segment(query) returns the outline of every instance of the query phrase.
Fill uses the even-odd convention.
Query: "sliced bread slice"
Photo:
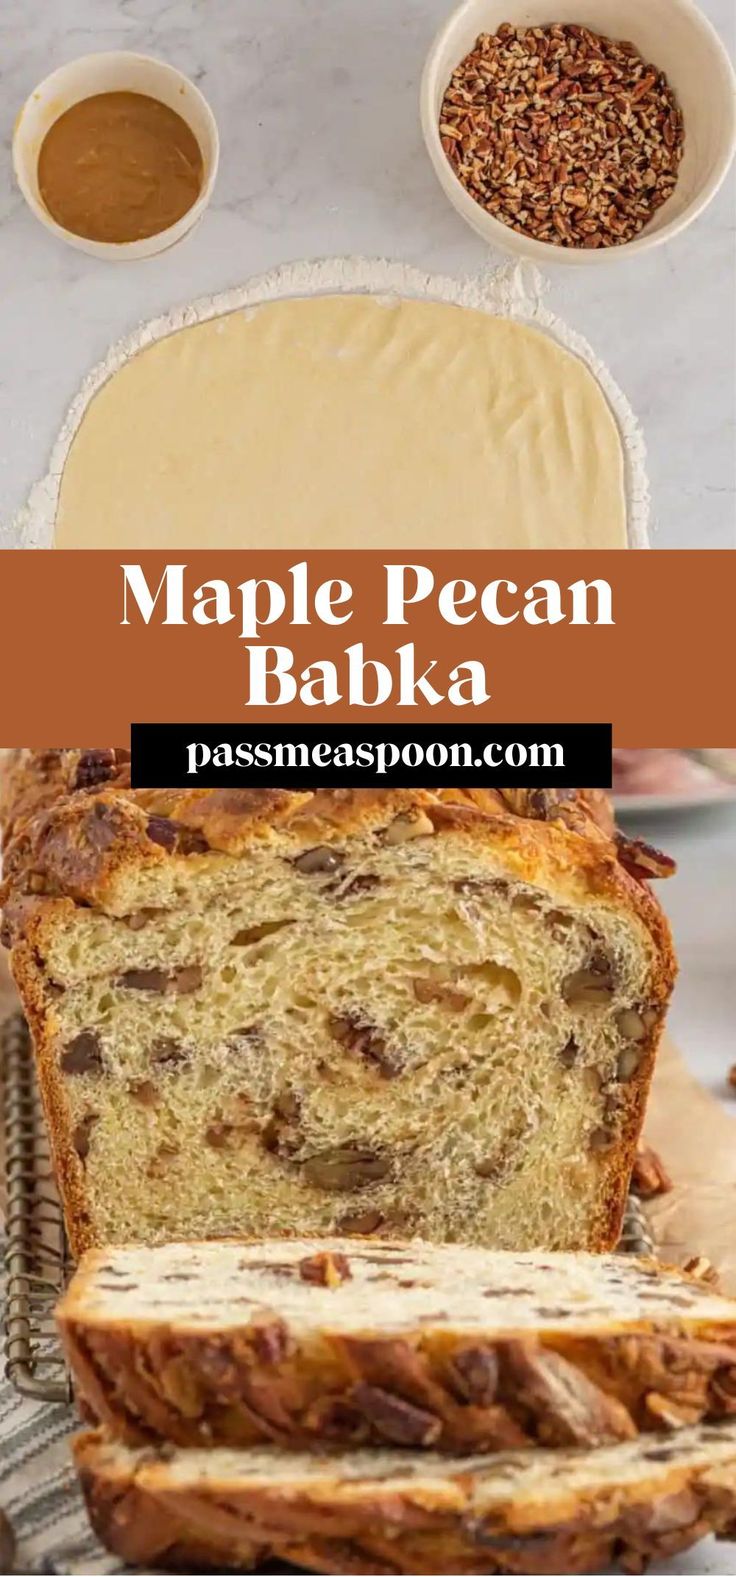
[[[56,1314],[69,1360],[89,1412],[131,1443],[157,1437],[183,1445],[247,1445],[264,1438],[292,1446],[331,1440],[354,1445],[377,1443],[455,1451],[502,1450],[528,1445],[587,1446],[736,1413],[736,1305],[683,1273],[622,1256],[494,1252],[449,1245],[362,1239],[279,1239],[113,1247],[86,1255]]]
[[[664,1558],[692,1546],[705,1532],[727,1533],[736,1513],[736,1423],[698,1426],[664,1442],[645,1437],[592,1451],[527,1451],[492,1457],[444,1458],[431,1453],[358,1451],[323,1456],[261,1447],[251,1450],[133,1450],[93,1432],[80,1436],[73,1447],[91,1521],[99,1537],[117,1555],[130,1563],[188,1566],[195,1570],[249,1569],[274,1556],[312,1571],[339,1573],[571,1573],[602,1571],[620,1560],[628,1571],[640,1571],[649,1556]]]

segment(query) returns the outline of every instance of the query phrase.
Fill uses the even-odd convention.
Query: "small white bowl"
[[[661,244],[685,228],[707,207],[725,178],[736,148],[736,89],[730,60],[715,30],[691,0],[523,0],[465,0],[438,32],[429,54],[422,79],[420,105],[423,134],[433,166],[446,195],[465,221],[490,244],[526,256],[541,265],[563,263],[593,266]],[[596,250],[559,246],[525,237],[489,215],[467,192],[453,170],[440,143],[439,118],[444,94],[454,71],[483,32],[493,33],[504,21],[516,26],[542,26],[555,22],[580,24],[605,36],[632,41],[646,60],[664,72],[682,111],[685,137],[684,150],[675,190],[636,238],[620,245]]]
[[[200,219],[213,191],[219,159],[219,138],[215,118],[205,98],[193,82],[169,64],[144,55],[121,51],[88,54],[57,69],[31,93],[18,117],[13,136],[13,161],[17,181],[27,204],[46,229],[76,248],[103,259],[130,260],[147,258],[168,249],[190,232]],[[38,160],[42,142],[51,125],[72,105],[93,95],[113,91],[128,91],[151,96],[177,112],[186,122],[199,143],[203,162],[203,188],[191,208],[174,224],[153,236],[126,243],[99,242],[77,235],[57,223],[45,207],[38,188]]]

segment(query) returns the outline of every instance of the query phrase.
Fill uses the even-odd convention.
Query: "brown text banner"
[[[122,555],[105,551],[5,552],[0,555],[0,652],[3,680],[0,704],[0,744],[42,747],[126,742],[131,721],[270,723],[428,723],[611,722],[619,746],[732,745],[736,740],[732,679],[736,555],[726,552],[432,552],[411,556],[375,551],[233,552],[200,550],[168,558],[159,552]]]

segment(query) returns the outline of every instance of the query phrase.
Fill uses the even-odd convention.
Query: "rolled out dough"
[[[85,410],[68,454],[59,495],[54,541],[58,547],[171,548],[222,547],[347,548],[625,547],[627,542],[623,452],[617,424],[598,384],[583,362],[540,331],[484,312],[430,301],[333,295],[281,300],[233,312],[172,333],[139,352],[110,377]]]

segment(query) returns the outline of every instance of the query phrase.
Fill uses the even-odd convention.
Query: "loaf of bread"
[[[654,1058],[675,970],[669,932],[645,878],[671,869],[664,856],[612,834],[604,802],[595,796],[537,791],[325,791],[317,794],[264,790],[130,790],[124,751],[15,753],[6,758],[4,932],[32,1032],[72,1246],[234,1234],[384,1233],[513,1248],[605,1249],[615,1244]]]
[[[137,1566],[166,1565],[195,1570],[252,1569],[274,1556],[311,1571],[346,1574],[425,1573],[573,1573],[605,1571],[620,1562],[628,1572],[643,1570],[649,1557],[664,1559],[692,1546],[706,1532],[727,1533],[736,1516],[736,1422],[696,1426],[664,1441],[645,1437],[592,1451],[527,1451],[488,1457],[444,1458],[430,1453],[358,1451],[329,1456],[284,1452],[266,1447],[243,1450],[132,1449],[91,1432],[76,1439],[74,1451],[91,1521],[100,1539],[118,1556]]]
[[[293,1447],[330,1442],[428,1447],[449,1451],[493,1451],[531,1445],[590,1446],[652,1430],[669,1430],[736,1411],[736,1305],[683,1273],[619,1255],[514,1254],[413,1241],[294,1239],[123,1247],[89,1251],[57,1309],[57,1323],[86,1413],[132,1444],[155,1437],[181,1445],[245,1446],[266,1439]]]

